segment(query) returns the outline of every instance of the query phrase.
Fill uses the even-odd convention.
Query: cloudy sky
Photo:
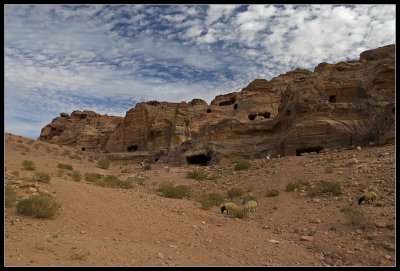
[[[395,43],[395,5],[138,5],[4,5],[4,82],[5,86],[4,97],[5,131],[35,139],[39,136],[40,130],[61,112],[70,113],[75,110],[93,110],[102,114],[122,116],[138,102],[153,100],[173,102],[190,101],[194,98],[201,98],[209,103],[216,95],[239,91],[256,78],[270,79],[298,67],[313,70],[316,65],[322,62],[334,63],[351,59],[358,59],[361,51]]]

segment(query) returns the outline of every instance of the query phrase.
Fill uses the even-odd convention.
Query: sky
[[[321,62],[335,63],[348,60],[357,60],[363,51],[395,43],[395,5],[230,5],[97,5],[64,5],[58,4],[16,5],[4,4],[4,131],[34,139],[39,137],[41,129],[62,112],[70,113],[75,110],[92,110],[98,113],[123,117],[136,103],[151,100],[173,102],[190,101],[197,97],[209,103],[218,95],[239,91],[255,79],[260,78],[268,80],[297,68],[312,70]]]

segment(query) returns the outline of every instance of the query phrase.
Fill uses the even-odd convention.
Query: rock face
[[[139,103],[132,109],[128,111],[123,119],[110,117],[102,118],[96,115],[93,125],[85,122],[73,112],[70,117],[65,113],[43,129],[40,139],[60,144],[90,146],[90,148],[113,153],[118,152],[151,152],[158,161],[161,157],[168,161],[202,164],[212,163],[225,156],[240,155],[249,158],[260,158],[269,153],[273,156],[298,155],[304,152],[319,152],[326,148],[341,148],[374,144],[381,145],[395,142],[395,45],[390,45],[361,53],[359,61],[340,62],[336,64],[320,63],[313,72],[299,68],[269,80],[256,79],[240,91],[218,96],[208,105],[204,100],[195,99],[190,102],[172,103],[154,101]],[[102,121],[107,123],[100,128]],[[68,125],[69,119],[74,120]]]
[[[106,144],[110,136],[115,130],[116,126],[122,121],[122,117],[119,117],[103,115],[98,114],[92,111],[85,111],[75,110],[70,115],[67,113],[60,113],[60,117],[53,119],[51,123],[45,126],[41,131],[39,140],[62,145],[77,147],[84,151],[87,150],[104,150]]]

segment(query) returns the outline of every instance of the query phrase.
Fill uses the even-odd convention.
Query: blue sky
[[[270,79],[298,67],[313,70],[316,65],[322,62],[335,63],[351,59],[358,59],[361,51],[395,43],[395,5],[138,5],[4,5],[4,97],[5,131],[35,139],[39,136],[40,130],[61,112],[70,113],[75,110],[93,110],[102,114],[122,116],[138,102],[153,100],[173,102],[190,101],[194,98],[201,98],[209,103],[217,95],[241,90],[256,78]]]

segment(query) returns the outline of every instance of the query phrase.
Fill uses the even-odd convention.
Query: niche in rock
[[[210,161],[212,157],[211,155],[201,154],[199,155],[187,156],[186,159],[188,164],[206,165],[207,165],[209,161]]]
[[[127,151],[130,152],[137,151],[138,149],[138,145],[136,144],[132,145],[128,145],[127,147]]]
[[[319,153],[322,149],[323,151],[323,147],[319,146],[315,146],[317,147],[310,147],[300,148],[296,148],[296,156],[301,156],[302,153],[306,153],[313,152]]]

